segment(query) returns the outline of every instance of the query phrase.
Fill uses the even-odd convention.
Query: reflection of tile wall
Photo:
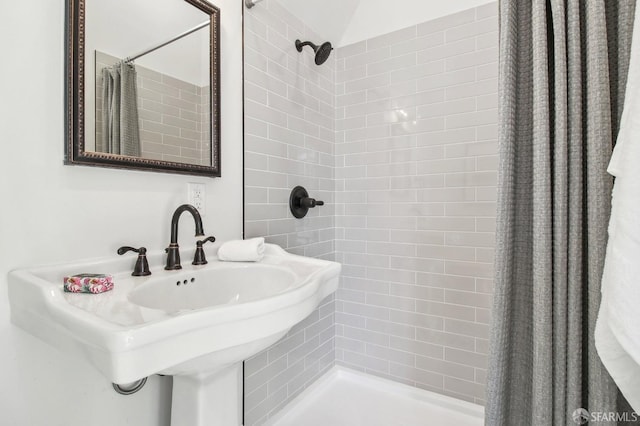
[[[275,2],[265,2],[245,13],[245,237],[263,236],[293,253],[329,259],[334,259],[334,165],[333,161],[334,131],[334,84],[335,56],[319,67],[314,64],[311,48],[299,54],[294,47],[295,38],[319,40],[305,25]],[[332,295],[307,318],[297,325],[277,344],[245,362],[245,425],[260,425],[334,364],[334,303]],[[312,197],[326,201],[326,206],[311,209],[304,219],[295,219],[289,211],[288,200],[291,189],[297,185],[304,185]]]
[[[497,169],[497,105],[498,37],[497,2],[337,49],[336,180],[337,191],[336,253],[343,266],[343,281],[336,297],[336,363],[482,404],[484,396],[492,283]]]
[[[211,142],[210,107],[210,85],[200,87],[201,93],[200,99],[201,101],[198,107],[199,119],[202,124],[201,139],[201,165],[210,165]]]
[[[209,95],[208,86],[204,88],[137,65],[138,85],[138,101],[140,132],[143,158],[163,160],[184,163],[209,165],[209,115],[204,112],[208,111]],[[101,79],[96,78],[96,138],[100,137],[101,127],[102,84]],[[118,58],[96,51],[96,66],[98,77],[103,67],[118,61]]]

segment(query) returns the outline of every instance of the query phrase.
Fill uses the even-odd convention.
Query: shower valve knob
[[[324,205],[324,202],[310,197],[308,193],[304,187],[300,186],[296,186],[292,191],[290,196],[289,203],[290,209],[294,217],[299,218],[303,218],[307,213],[309,209],[318,206]]]
[[[320,206],[324,205],[324,202],[313,198],[307,197],[300,199],[300,205],[308,208],[312,208],[316,206]]]

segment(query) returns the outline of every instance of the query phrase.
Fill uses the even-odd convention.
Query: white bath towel
[[[626,398],[636,411],[640,413],[640,31],[634,31],[631,53],[631,59],[621,126],[616,145],[608,170],[616,178],[613,191],[611,219],[609,225],[609,238],[602,282],[602,299],[595,332],[596,347],[603,363]],[[636,28],[640,28],[640,7],[636,9],[635,22]]]
[[[256,262],[262,260],[265,251],[264,242],[264,238],[260,237],[244,240],[234,240],[223,243],[218,251],[218,259],[224,261],[245,261]]]

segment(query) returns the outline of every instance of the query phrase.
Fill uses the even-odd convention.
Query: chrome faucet
[[[202,221],[200,214],[194,206],[187,204],[183,204],[176,209],[173,215],[171,223],[171,239],[169,247],[165,250],[167,253],[167,262],[164,270],[176,270],[181,269],[179,247],[177,242],[178,238],[178,222],[181,215],[184,211],[188,211],[193,216],[195,223],[195,237],[204,236]]]

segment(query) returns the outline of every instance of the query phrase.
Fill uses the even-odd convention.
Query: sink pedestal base
[[[242,419],[242,363],[238,362],[231,366],[213,373],[207,373],[188,375],[173,375],[171,426],[240,426]]]

